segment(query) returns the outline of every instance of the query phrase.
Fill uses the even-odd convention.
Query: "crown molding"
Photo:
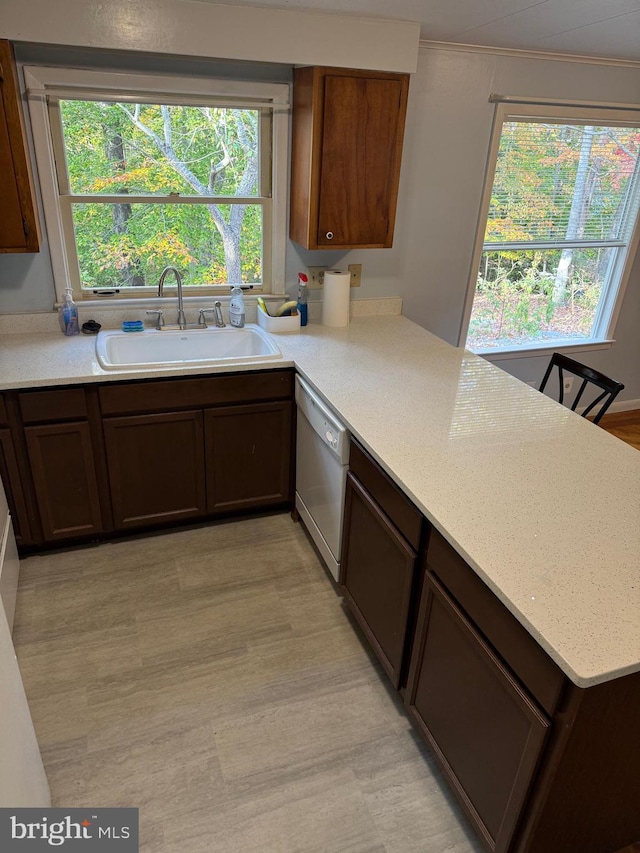
[[[419,49],[431,49],[478,53],[485,53],[503,56],[509,56],[537,60],[566,62],[634,68],[640,70],[640,60],[623,59],[600,56],[583,55],[548,51],[540,51],[469,44],[420,39]]]

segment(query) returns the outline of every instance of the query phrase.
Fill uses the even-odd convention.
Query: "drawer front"
[[[3,396],[0,394],[0,426],[6,426],[8,422],[7,418],[7,414],[6,407]]]
[[[349,466],[352,473],[359,480],[381,508],[392,521],[415,550],[419,548],[423,522],[423,517],[419,510],[415,507],[372,457],[353,440],[350,452]]]
[[[443,583],[453,597],[512,670],[525,685],[548,714],[554,713],[566,677],[526,630],[495,596],[476,574],[436,530],[431,533],[427,555],[427,566]]]
[[[38,391],[32,391],[20,392],[18,396],[23,423],[43,423],[70,420],[87,419],[87,410],[84,389],[81,387],[73,388]]]
[[[287,399],[293,396],[293,370],[259,372],[247,374],[230,374],[190,379],[181,378],[163,381],[147,381],[105,386],[98,389],[102,415],[161,412],[186,408],[195,408],[276,399]]]

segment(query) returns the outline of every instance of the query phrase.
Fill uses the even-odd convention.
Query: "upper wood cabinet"
[[[11,43],[0,39],[0,249],[0,253],[33,253],[39,251],[39,234],[34,193],[27,151],[15,64]]]
[[[293,117],[290,238],[307,249],[386,248],[392,247],[409,81],[409,75],[322,67],[307,67],[294,70],[294,98]]]

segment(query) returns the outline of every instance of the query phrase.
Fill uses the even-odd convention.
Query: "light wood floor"
[[[55,806],[136,806],[140,808],[141,852],[163,853],[477,853],[481,850],[391,691],[387,689],[301,527],[286,514],[81,549],[23,560],[15,633],[17,652]]]
[[[640,409],[631,411],[608,414],[604,415],[599,424],[603,428],[608,432],[616,436],[640,451]]]

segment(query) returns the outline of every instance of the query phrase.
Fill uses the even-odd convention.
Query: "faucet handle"
[[[203,308],[199,310],[198,325],[207,328],[205,313],[213,313],[216,320],[216,327],[221,328],[225,327],[221,312],[220,303],[216,302],[214,308]]]
[[[165,325],[165,321],[163,315],[163,310],[147,310],[146,313],[148,315],[156,315],[157,317],[156,330],[161,330]]]
[[[200,308],[198,314],[198,326],[203,326],[207,329],[207,325],[205,315],[207,313],[214,312],[214,308]]]

